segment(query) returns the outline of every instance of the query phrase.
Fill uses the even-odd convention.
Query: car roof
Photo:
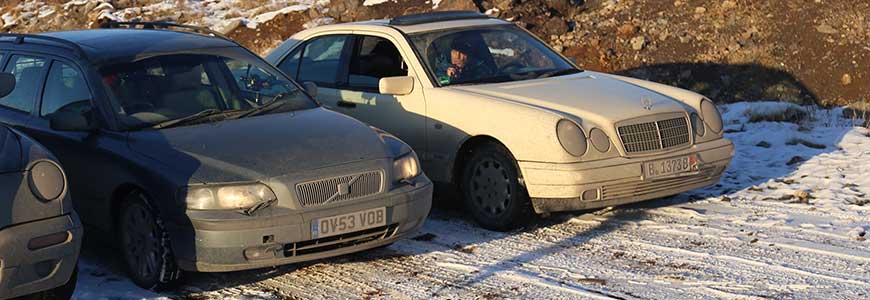
[[[239,46],[235,43],[224,39],[196,33],[158,29],[93,29],[89,30],[64,31],[41,33],[39,35],[62,39],[78,45],[90,61],[97,63],[140,56],[141,54],[164,53],[207,48],[232,47]]]
[[[448,20],[414,23],[406,25],[398,24],[391,24],[392,19],[384,19],[364,21],[335,24],[319,26],[312,29],[309,31],[322,31],[348,29],[355,29],[361,27],[368,27],[372,28],[383,27],[391,27],[408,34],[431,31],[456,28],[495,25],[513,24],[504,20],[493,18],[475,18],[469,19]]]

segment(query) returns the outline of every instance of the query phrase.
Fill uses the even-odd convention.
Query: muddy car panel
[[[45,35],[64,41],[50,45],[26,41],[40,38],[24,37],[24,43],[7,45],[6,52],[43,57],[51,64],[63,61],[80,73],[89,94],[86,127],[73,130],[60,130],[52,127],[52,116],[43,116],[37,111],[23,114],[0,108],[0,120],[31,134],[55,152],[70,174],[83,175],[70,180],[71,192],[84,222],[112,237],[120,233],[115,231],[126,196],[133,192],[146,194],[147,205],[159,215],[167,232],[174,261],[182,269],[194,271],[221,271],[247,269],[344,254],[388,244],[411,233],[421,225],[430,208],[432,186],[427,176],[421,173],[400,183],[393,180],[394,164],[414,155],[411,149],[396,137],[351,118],[318,106],[313,100],[303,109],[246,116],[255,106],[222,111],[212,120],[153,129],[147,125],[133,129],[124,106],[116,75],[129,76],[137,71],[131,64],[145,64],[163,59],[164,73],[135,73],[139,75],[184,76],[192,69],[175,70],[172,61],[184,63],[183,56],[203,60],[201,72],[214,76],[200,84],[221,86],[238,95],[245,95],[250,74],[236,74],[224,69],[230,61],[240,61],[255,69],[264,70],[294,91],[301,88],[264,61],[234,42],[205,34],[158,29],[103,29],[99,30],[49,33]],[[245,257],[245,249],[303,242],[311,239],[311,220],[323,216],[333,216],[374,207],[384,207],[391,212],[388,226],[397,228],[394,233],[360,243],[343,245],[307,255],[265,260]],[[297,197],[299,180],[319,180],[355,174],[365,171],[379,171],[382,187],[378,193],[320,207],[302,208]],[[190,189],[215,188],[241,185],[266,185],[277,197],[277,201],[232,209],[191,209],[186,201]],[[146,90],[156,96],[144,99],[164,99],[177,88],[191,88],[189,81],[152,78],[147,84],[167,84]],[[160,108],[161,103],[155,102],[143,107]],[[270,100],[259,96],[251,102]],[[159,112],[147,111],[146,119]],[[306,97],[295,91],[294,97]]]
[[[72,207],[64,173],[54,156],[39,144],[19,132],[0,126],[0,192],[0,264],[0,300],[43,292],[69,284],[74,286],[75,282],[69,283],[77,263],[84,229]]]

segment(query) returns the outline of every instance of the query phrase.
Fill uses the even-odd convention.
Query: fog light
[[[592,201],[599,200],[599,189],[591,189],[583,192],[581,198],[582,201]]]
[[[32,166],[30,170],[29,183],[32,193],[41,200],[46,201],[55,200],[61,196],[65,188],[65,177],[59,166],[52,162],[48,161],[39,161]]]

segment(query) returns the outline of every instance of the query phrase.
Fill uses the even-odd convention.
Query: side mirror
[[[398,76],[394,77],[389,77],[381,78],[379,82],[379,93],[389,95],[405,95],[409,94],[413,91],[414,85],[414,77],[408,76]]]
[[[51,129],[59,131],[83,131],[83,132],[96,130],[96,128],[88,119],[84,114],[75,112],[57,112],[49,115],[49,124]]]
[[[4,97],[10,94],[14,89],[16,85],[16,80],[14,75],[10,73],[4,73],[0,73],[0,97]]]
[[[318,89],[317,85],[313,82],[307,81],[302,83],[302,85],[306,93],[307,93],[312,97],[317,97]]]

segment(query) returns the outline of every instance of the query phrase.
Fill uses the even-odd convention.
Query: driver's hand
[[[447,70],[447,76],[454,78],[458,76],[460,72],[460,70],[455,66],[450,66]]]

